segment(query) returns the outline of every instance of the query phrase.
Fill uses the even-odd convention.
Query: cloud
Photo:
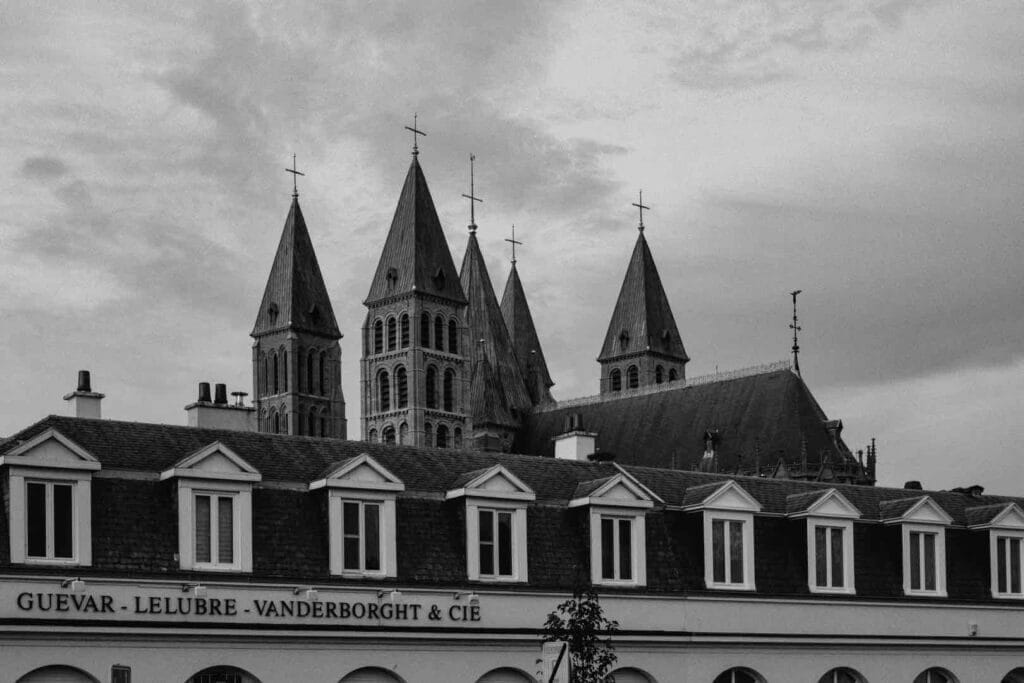
[[[26,177],[32,179],[47,180],[60,178],[68,172],[67,166],[59,159],[53,157],[41,156],[27,158],[21,168],[21,173]]]

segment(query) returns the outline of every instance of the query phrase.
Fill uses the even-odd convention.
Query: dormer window
[[[807,529],[808,585],[810,592],[854,594],[853,520],[860,517],[860,511],[835,489],[830,489],[787,496],[787,514],[792,519],[806,519]]]
[[[1024,565],[1024,511],[1015,503],[1003,503],[993,505],[973,507],[965,509],[969,529],[988,530],[991,574],[991,593],[994,598],[1024,599],[1024,577],[1021,572]]]
[[[703,513],[705,584],[708,589],[739,590],[755,590],[754,561],[755,547],[753,537],[754,514],[761,511],[761,504],[736,482],[730,480],[723,483],[713,483],[689,488],[684,495],[684,511]]]
[[[945,529],[953,520],[929,495],[920,497],[885,501],[879,505],[883,521],[887,524],[900,524],[902,529],[902,558],[904,591],[906,595],[936,596],[944,597],[946,592]]]

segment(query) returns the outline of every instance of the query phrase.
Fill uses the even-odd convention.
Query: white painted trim
[[[807,567],[808,585],[810,592],[826,594],[855,594],[855,565],[853,535],[854,531],[853,521],[848,519],[838,519],[834,517],[808,517],[806,521],[807,527]],[[842,529],[843,561],[843,579],[844,585],[840,587],[824,586],[817,585],[816,541],[815,529],[819,527]],[[829,560],[827,572],[831,572],[831,564]]]
[[[910,523],[919,524],[942,525],[948,526],[952,524],[953,520],[951,516],[936,502],[930,496],[924,495],[918,501],[899,517],[884,518],[882,521],[887,524],[894,524],[898,523],[903,524]],[[924,508],[927,508],[941,519],[937,520],[930,519],[924,516]]]
[[[363,453],[331,471],[324,477],[309,484],[309,490],[315,490],[321,488],[336,488],[389,491],[404,491],[405,487],[403,482],[395,475],[367,453]],[[364,465],[368,466],[380,475],[386,481],[380,482],[366,482],[351,480],[344,477],[349,473]]]
[[[991,528],[989,532],[990,558],[991,595],[996,598],[1020,600],[1024,598],[1024,529]],[[1019,560],[1019,567],[1022,574],[1019,579],[1022,588],[1021,592],[1015,593],[1008,591],[999,593],[998,586],[998,564],[1006,559],[998,557],[998,545],[997,539],[1001,537],[1011,539],[1020,539]],[[1007,566],[1008,589],[1012,586],[1010,568]]]
[[[818,497],[806,510],[786,515],[794,519],[813,517],[820,519],[828,518],[841,519],[859,519],[862,515],[861,511],[836,489],[831,488]],[[834,499],[841,508],[845,508],[845,512],[839,513],[826,513],[821,511],[824,506]]]
[[[633,475],[619,464],[615,462],[612,462],[613,467],[621,473],[625,477],[643,491],[646,496],[657,503],[664,504],[664,500],[648,487],[641,482]]]
[[[646,586],[646,535],[645,516],[643,512],[602,505],[591,505],[589,512],[591,580],[594,585],[641,587]],[[631,572],[633,578],[629,580],[609,579],[602,577],[601,521],[605,518],[630,521],[631,525]],[[616,556],[614,565],[618,567],[618,557]],[[617,530],[614,536],[617,543],[618,535]]]
[[[755,567],[753,531],[754,519],[753,513],[724,510],[705,510],[703,514],[703,528],[705,584],[708,589],[732,590],[739,590],[748,591],[756,589],[755,578]],[[743,553],[744,581],[739,583],[723,582],[714,581],[713,531],[713,520],[739,521],[743,523]],[[730,564],[726,557],[726,569],[728,573]],[[726,548],[728,539],[726,536]]]
[[[239,455],[218,440],[181,459],[170,468],[161,472],[159,480],[166,480],[172,478],[191,478],[207,480],[250,482],[261,481],[262,477],[260,473]],[[205,460],[215,454],[219,454],[226,458],[240,470],[236,472],[221,472],[197,469],[197,466]]]
[[[530,501],[536,500],[536,494],[531,488],[502,465],[496,464],[459,488],[447,491],[445,495],[446,500],[469,496],[484,498]],[[492,479],[499,476],[506,479],[517,491],[493,491],[482,488]]]
[[[392,493],[382,491],[331,489],[328,498],[329,570],[332,575],[354,578],[372,578],[395,577],[397,573],[396,527],[397,529],[396,496]],[[381,568],[376,571],[344,569],[343,544],[342,507],[343,502],[376,503],[381,506],[379,535]]]
[[[185,478],[178,480],[178,519],[179,563],[180,569],[225,572],[252,572],[252,507],[251,484],[244,482],[212,481],[204,482],[197,479]],[[195,536],[194,498],[198,494],[216,496],[220,495],[233,497],[234,546],[233,550],[234,562],[229,565],[214,562],[206,563],[198,563],[194,558]],[[211,551],[211,560],[215,551]]]
[[[527,514],[527,506],[507,501],[495,501],[470,498],[466,500],[466,528],[467,574],[468,580],[492,583],[522,583],[528,581]],[[480,570],[479,541],[479,512],[481,510],[512,511],[512,576],[481,575]]]
[[[654,502],[648,489],[641,484],[625,471],[621,471],[611,476],[606,482],[590,493],[588,495],[570,500],[568,507],[572,508],[584,506],[609,506],[638,509],[648,509],[654,507]],[[633,500],[608,497],[604,494],[621,485],[637,498]],[[655,496],[659,502],[664,502]]]
[[[983,524],[969,526],[972,529],[1024,529],[1024,511],[1014,502],[1006,504],[1001,512],[996,514],[990,522]]]
[[[904,594],[910,596],[921,596],[946,597],[946,563],[945,540],[945,527],[934,523],[923,524],[919,523],[904,523],[901,530],[902,544],[902,561]],[[923,588],[915,590],[911,588],[910,557],[910,533],[936,534],[935,561],[936,586],[935,590],[927,590]],[[922,552],[921,559],[923,568],[924,557]]]
[[[574,499],[569,502],[568,507],[572,508],[588,506],[593,506],[612,507],[637,510],[640,509],[644,510],[653,508],[654,502],[647,500],[635,500],[633,501],[589,496]]]
[[[517,501],[535,501],[535,494],[522,492],[511,492],[493,491],[478,489],[460,488],[450,490],[445,493],[444,500],[450,500],[464,497],[471,498]]]
[[[30,466],[9,467],[8,473],[9,508],[8,513],[10,563],[15,564],[70,566],[90,566],[92,562],[91,521],[91,470],[71,469],[37,468]],[[27,482],[72,484],[72,540],[73,558],[29,558],[27,552],[27,517],[25,488]]]
[[[734,480],[727,480],[718,488],[706,496],[701,502],[683,507],[683,511],[726,510],[754,513],[761,513],[762,505],[748,492]],[[719,502],[728,492],[733,492],[743,500],[742,506],[724,506]]]
[[[28,459],[34,449],[49,440],[55,440],[81,459],[82,463],[64,463],[60,464],[60,469],[77,469],[95,471],[101,469],[101,465],[96,457],[61,433],[54,428],[49,428],[0,457],[0,466],[7,465],[29,467],[38,466],[53,467],[52,464],[37,464]]]

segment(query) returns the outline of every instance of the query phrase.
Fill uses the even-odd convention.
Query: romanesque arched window
[[[383,428],[382,433],[382,442],[386,444],[396,444],[396,432],[394,426],[388,425]]]
[[[279,362],[277,353],[273,351],[272,358],[273,379],[272,382],[273,394],[275,395],[279,393]]]
[[[715,678],[713,683],[764,683],[764,678],[752,670],[742,667],[737,667],[725,671]]]
[[[678,378],[678,374],[676,368],[670,368],[668,375],[668,382],[675,382]]]
[[[310,408],[308,415],[307,422],[307,435],[312,436],[316,436],[316,412],[314,408]]]
[[[384,341],[383,337],[384,333],[383,328],[383,321],[378,319],[374,323],[374,340],[373,345],[374,353],[377,354],[382,353],[384,349]]]
[[[424,428],[424,445],[429,447],[434,445],[433,436],[433,428],[431,423],[425,423]]]
[[[611,391],[617,392],[622,390],[622,381],[621,372],[618,368],[611,370],[609,377]]]
[[[404,367],[400,366],[395,369],[394,375],[397,397],[397,406],[399,409],[408,407],[408,391],[407,372]]]
[[[268,419],[268,425],[270,429],[271,433],[275,434],[279,433],[280,427],[280,419],[275,409],[271,409]]]
[[[420,319],[420,334],[419,345],[426,348],[430,346],[430,316],[428,312],[423,312]]]
[[[372,443],[376,443],[378,439],[378,433],[376,429],[370,429],[368,433],[368,441]]]
[[[435,318],[434,325],[434,348],[443,351],[444,349],[444,329],[445,325],[442,317],[439,315]]]
[[[430,408],[437,408],[437,369],[433,366],[429,366],[426,371],[425,378],[426,407]]]
[[[393,317],[389,317],[387,321],[387,347],[388,351],[394,351],[397,347],[397,320]]]
[[[291,434],[289,425],[288,414],[283,405],[280,410],[280,433],[285,434]]]
[[[662,365],[657,365],[655,369],[655,383],[659,384],[663,383],[664,379],[664,369]]]
[[[399,444],[408,444],[408,425],[406,422],[402,422],[399,427]]]
[[[385,369],[378,374],[378,412],[388,412],[391,408],[391,402],[390,379],[388,372]]]
[[[448,427],[442,424],[437,426],[436,435],[436,446],[439,448],[448,448]]]
[[[914,680],[914,683],[958,683],[957,678],[947,670],[942,668],[934,667],[921,672]]]
[[[449,369],[444,372],[443,389],[443,409],[450,412],[454,410],[454,388],[455,374],[453,370]]]
[[[410,322],[408,313],[403,313],[401,317],[400,328],[400,342],[401,348],[408,348],[410,343]]]
[[[637,366],[632,365],[627,368],[627,377],[628,389],[637,388],[639,384],[639,374]]]
[[[316,349],[309,349],[306,356],[306,392],[310,394],[316,393],[315,378],[315,367],[317,354]]]
[[[259,390],[258,392],[260,396],[265,396],[269,394],[269,357],[265,354],[261,354],[261,361],[262,373]]]
[[[319,384],[318,386],[320,395],[327,396],[329,393],[330,387],[329,376],[327,370],[327,354],[325,350],[320,353],[319,364]]]
[[[818,683],[864,683],[865,679],[859,673],[852,669],[845,667],[838,667],[827,672],[819,679]]]
[[[458,353],[458,328],[456,320],[453,319],[448,322],[448,351],[453,354]]]
[[[453,431],[453,447],[458,449],[463,447],[462,436],[462,429],[456,426]]]
[[[327,419],[326,414],[321,409],[319,416],[319,435],[322,437],[326,437],[331,436],[329,428],[329,423]]]

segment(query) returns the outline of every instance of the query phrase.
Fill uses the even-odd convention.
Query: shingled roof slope
[[[642,231],[638,238],[628,266],[598,360],[602,361],[636,353],[650,352],[685,361],[689,360],[649,247]],[[623,332],[629,339],[622,344]]]
[[[473,364],[470,391],[470,403],[472,407],[472,415],[473,423],[478,426],[489,425],[498,425],[512,428],[518,425],[518,420],[511,415],[501,379],[494,371],[485,354],[481,354],[481,357]]]
[[[415,292],[436,296],[461,304],[466,302],[443,231],[418,159],[414,156],[406,177],[395,212],[365,304],[369,304],[394,296]]]
[[[532,401],[535,405],[553,403],[550,387],[554,384],[549,372],[522,283],[519,277],[515,261],[513,260],[500,304],[500,309],[510,336],[517,361]]]
[[[524,411],[533,406],[513,350],[513,345],[494,291],[475,233],[470,232],[460,274],[461,284],[469,303],[466,315],[469,336],[474,346],[473,353],[485,355],[498,378],[504,395],[504,401],[508,408]],[[475,405],[473,420],[478,420]]]
[[[554,453],[552,438],[564,432],[567,416],[575,413],[581,415],[583,428],[597,433],[596,444],[600,451],[613,453],[619,463],[684,469],[695,467],[704,453],[704,433],[709,430],[718,430],[717,454],[720,472],[735,470],[738,464],[752,469],[757,451],[762,465],[776,464],[782,457],[789,463],[800,462],[802,440],[805,439],[809,463],[817,463],[822,452],[831,452],[834,464],[853,458],[839,439],[840,453],[824,425],[826,419],[801,378],[788,369],[776,369],[725,380],[694,384],[665,384],[661,390],[604,394],[591,400],[568,402],[549,408],[539,407],[528,415],[514,445],[514,451],[550,455]]]
[[[297,329],[336,339],[342,336],[338,327],[314,249],[297,198],[294,196],[277,249],[251,336],[256,337],[278,330]]]

